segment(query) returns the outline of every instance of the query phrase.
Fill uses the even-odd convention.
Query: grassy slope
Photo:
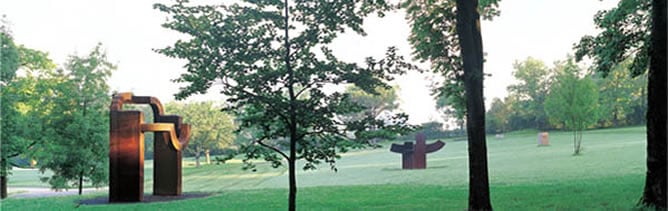
[[[626,209],[632,207],[641,194],[644,175],[645,142],[643,128],[624,128],[618,129],[587,131],[584,137],[584,156],[572,156],[572,140],[569,132],[550,132],[550,147],[536,147],[536,133],[525,133],[507,134],[505,139],[497,140],[492,137],[488,138],[490,176],[493,204],[495,208],[503,210],[528,209]],[[298,183],[301,188],[298,197],[300,208],[309,209],[418,209],[422,208],[441,209],[462,209],[466,207],[467,187],[467,161],[466,142],[449,142],[443,150],[428,155],[428,169],[407,171],[400,170],[400,154],[391,153],[386,148],[348,153],[338,163],[339,171],[334,173],[325,166],[316,171],[299,172]],[[220,192],[208,198],[163,203],[95,206],[85,205],[79,208],[110,209],[134,208],[141,209],[178,209],[191,208],[244,209],[285,208],[287,179],[283,169],[272,169],[262,164],[257,172],[240,172],[238,162],[219,166],[207,166],[195,169],[188,165],[184,169],[184,192]],[[38,209],[42,206],[52,209],[72,209],[77,196],[40,199],[11,199],[3,202],[3,209]],[[147,165],[147,187],[150,187],[150,161]],[[14,174],[13,181],[21,181]],[[21,184],[12,182],[9,186]]]

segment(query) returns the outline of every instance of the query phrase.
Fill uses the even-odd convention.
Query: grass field
[[[572,157],[572,137],[570,132],[550,132],[550,146],[538,147],[535,132],[527,131],[508,134],[501,140],[488,136],[488,152],[492,202],[496,210],[625,210],[633,208],[642,193],[645,168],[645,127],[585,131],[583,139],[584,154]],[[401,170],[400,155],[388,151],[389,147],[347,153],[337,162],[338,172],[332,172],[327,165],[315,171],[298,171],[298,208],[305,210],[419,210],[461,210],[466,208],[468,188],[467,142],[444,140],[448,143],[442,150],[428,155],[428,168],[423,170]],[[179,210],[183,209],[248,210],[287,209],[287,177],[285,168],[273,169],[261,162],[257,172],[241,171],[239,161],[221,165],[206,165],[196,169],[189,158],[184,164],[183,181],[184,192],[209,192],[214,194],[205,198],[146,204],[96,205],[82,205],[77,209],[90,209],[113,210],[124,209]],[[77,201],[83,198],[100,197],[95,195],[31,199],[13,199],[2,201],[2,210],[74,209]],[[35,171],[14,171],[8,186],[33,186],[40,185]],[[146,177],[146,192],[151,192],[151,162],[147,162],[145,173]]]

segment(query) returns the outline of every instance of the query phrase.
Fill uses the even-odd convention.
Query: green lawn
[[[579,156],[572,156],[572,137],[570,132],[550,132],[550,146],[538,147],[535,132],[519,132],[508,134],[499,141],[492,136],[488,137],[489,169],[493,207],[499,210],[592,210],[624,210],[632,208],[641,195],[644,181],[645,163],[645,127],[626,128],[586,131],[583,140],[584,153]],[[428,168],[423,170],[401,170],[400,155],[388,151],[389,147],[347,153],[338,162],[338,172],[331,171],[327,165],[315,171],[299,171],[298,176],[298,208],[308,210],[378,210],[382,209],[401,210],[433,209],[440,210],[461,210],[466,208],[468,191],[467,150],[466,142],[445,140],[447,144],[442,150],[428,155]],[[213,192],[212,197],[160,203],[109,205],[81,205],[79,209],[175,209],[258,210],[287,208],[287,176],[284,168],[272,169],[266,164],[260,164],[257,172],[241,171],[238,160],[222,165],[211,165],[194,168],[191,158],[184,161],[184,192]],[[32,199],[9,199],[2,202],[3,210],[73,209],[79,196]],[[14,171],[8,186],[31,186],[39,183],[35,171]],[[147,162],[145,173],[146,177],[146,193],[151,191],[151,162]],[[82,198],[100,197],[88,195]]]

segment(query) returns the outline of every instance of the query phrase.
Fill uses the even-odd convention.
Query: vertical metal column
[[[143,200],[144,177],[144,136],[141,130],[141,125],[143,122],[143,114],[139,111],[111,111],[110,112],[110,142],[109,163],[110,167],[109,202],[137,202]]]

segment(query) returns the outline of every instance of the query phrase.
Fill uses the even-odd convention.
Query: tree
[[[601,113],[600,126],[605,127],[616,127],[620,126],[638,124],[639,120],[644,119],[644,117],[640,118],[637,114],[641,113],[644,115],[647,106],[646,101],[647,100],[646,91],[647,75],[645,74],[632,78],[628,70],[630,66],[630,60],[628,60],[616,66],[604,77],[595,77],[600,91],[600,106]]]
[[[496,133],[502,133],[507,131],[507,126],[509,122],[510,112],[511,110],[507,104],[498,98],[494,98],[492,101],[491,107],[486,115],[489,124],[488,128],[494,129],[488,131]]]
[[[542,61],[530,57],[522,62],[515,62],[513,65],[514,68],[513,75],[520,83],[508,86],[509,95],[516,95],[518,100],[513,110],[519,111],[526,120],[531,123],[530,127],[538,129],[545,129],[548,125],[547,118],[543,107],[546,95],[549,87],[550,71],[544,64]]]
[[[210,165],[210,150],[223,148],[229,146],[235,139],[235,133],[236,127],[231,116],[224,112],[220,112],[221,108],[214,106],[212,102],[202,102],[185,104],[181,104],[174,102],[170,102],[165,105],[166,112],[179,115],[183,117],[183,121],[191,125],[191,132],[189,146],[186,150],[191,152],[195,155],[196,167],[199,167],[200,163],[199,159],[202,152],[205,152],[206,163]]]
[[[465,109],[459,107],[463,104],[464,106],[465,102],[458,102],[466,99],[455,95],[448,95],[440,94],[436,99],[436,108],[444,114],[445,119],[454,118],[461,132],[465,131],[465,118],[466,116]]]
[[[366,115],[373,118],[379,118],[383,112],[390,112],[398,108],[399,104],[397,102],[396,88],[392,87],[388,88],[382,87],[375,87],[375,93],[368,93],[358,87],[354,86],[348,86],[344,93],[350,95],[351,101],[356,103],[364,107],[364,111],[357,114],[353,114],[349,117],[355,120],[363,119]]]
[[[432,70],[444,76],[445,80],[437,92],[450,96],[457,100],[448,101],[461,103],[452,106],[456,109],[465,109],[469,149],[469,210],[492,210],[489,194],[489,186],[487,168],[487,157],[485,139],[485,112],[482,92],[483,64],[482,38],[480,34],[480,14],[485,19],[490,19],[500,13],[497,9],[498,0],[482,0],[479,5],[478,0],[436,1],[423,1],[409,0],[404,2],[402,6],[407,9],[407,18],[411,24],[412,30],[409,41],[414,47],[414,56],[422,60],[428,60],[432,62]],[[464,106],[461,102],[466,102]]]
[[[9,173],[10,168],[9,159],[19,152],[23,150],[23,147],[19,147],[15,144],[8,144],[20,141],[12,134],[15,134],[14,130],[18,129],[10,122],[17,122],[18,113],[13,106],[16,98],[7,96],[10,95],[8,84],[11,83],[14,76],[18,68],[19,59],[18,58],[18,50],[11,37],[4,30],[0,32],[0,91],[2,95],[0,95],[0,106],[2,110],[0,112],[0,125],[2,129],[0,132],[1,150],[0,154],[1,158],[0,165],[0,177],[1,189],[0,198],[7,198],[7,176]]]
[[[579,155],[581,151],[582,132],[589,126],[597,122],[598,94],[597,87],[589,75],[582,78],[578,78],[581,73],[579,68],[570,59],[565,62],[557,66],[557,70],[558,74],[554,83],[550,88],[550,92],[545,102],[545,111],[550,118],[563,124],[569,129],[573,130],[574,150],[574,155]]]
[[[349,149],[370,145],[369,140],[384,135],[389,130],[400,134],[408,131],[406,114],[398,114],[389,119],[381,120],[369,118],[351,122],[342,122],[340,116],[362,111],[362,106],[350,100],[350,95],[338,92],[326,93],[321,89],[326,85],[354,84],[364,91],[371,93],[379,86],[389,88],[386,82],[393,79],[393,74],[400,74],[414,67],[403,61],[394,48],[389,48],[384,59],[378,60],[367,57],[365,65],[341,61],[336,58],[328,46],[338,34],[348,30],[364,35],[362,24],[365,16],[374,13],[381,15],[392,7],[384,0],[342,1],[297,1],[290,7],[287,1],[254,1],[246,0],[242,4],[234,3],[216,6],[189,6],[186,1],[178,1],[173,5],[155,4],[156,8],[170,15],[170,19],[162,26],[189,35],[187,40],[179,40],[172,46],[157,51],[171,57],[185,59],[187,72],[175,81],[188,84],[175,95],[178,100],[197,93],[205,93],[214,83],[221,86],[221,93],[227,97],[228,109],[238,117],[240,128],[260,132],[252,143],[239,147],[249,161],[262,157],[277,167],[282,165],[281,160],[287,161],[289,186],[289,210],[296,210],[296,160],[304,160],[304,169],[313,169],[323,161],[335,169],[334,164],[340,153]],[[286,139],[288,147],[287,152],[281,150],[276,140]],[[381,129],[370,131],[369,127]]]
[[[25,154],[39,143],[44,134],[44,117],[50,113],[48,105],[44,105],[40,99],[49,93],[50,88],[54,83],[54,79],[47,74],[56,67],[46,53],[14,44],[13,39],[3,18],[0,33],[0,105],[1,109],[0,114],[0,151],[0,180],[1,198],[7,197],[7,177],[10,173],[11,166],[16,166],[10,160],[14,157]],[[23,76],[16,77],[16,72],[20,69],[24,72]]]
[[[457,0],[456,6],[457,12],[457,25],[456,29],[460,46],[464,75],[464,82],[466,102],[466,108],[467,116],[466,120],[469,150],[469,210],[492,210],[489,194],[489,189],[487,159],[486,141],[485,132],[485,114],[483,94],[483,52],[482,39],[480,29],[480,19],[478,11],[478,0]]]
[[[89,179],[93,186],[98,187],[107,182],[108,164],[108,145],[109,117],[107,108],[110,102],[109,94],[109,87],[106,82],[115,66],[108,61],[99,43],[88,55],[82,57],[76,56],[70,56],[64,70],[60,70],[56,73],[61,80],[53,91],[51,96],[47,96],[47,100],[53,103],[53,115],[49,116],[48,124],[49,134],[49,141],[41,145],[40,160],[39,167],[41,171],[51,170],[54,174],[41,180],[47,182],[55,189],[70,188],[70,181],[77,186],[81,196],[84,178]]]
[[[595,36],[584,36],[576,46],[576,59],[580,60],[586,56],[592,58],[595,70],[605,76],[613,67],[627,59],[632,59],[630,70],[632,76],[637,76],[649,70],[647,88],[648,93],[647,130],[647,166],[646,181],[643,196],[639,203],[644,206],[665,209],[667,205],[668,191],[666,153],[667,149],[666,124],[666,37],[666,0],[621,0],[616,7],[608,10],[599,11],[594,18],[595,25],[602,31]]]

